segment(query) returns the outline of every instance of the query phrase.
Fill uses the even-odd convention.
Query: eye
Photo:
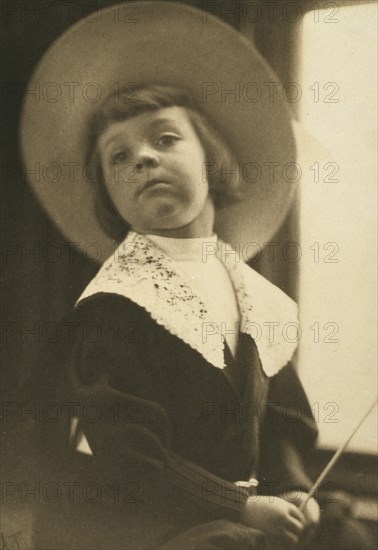
[[[173,134],[162,134],[158,140],[158,144],[163,146],[167,146],[172,145],[172,144],[180,139],[179,137]]]
[[[110,156],[110,164],[112,165],[121,163],[126,161],[127,159],[127,155],[126,151],[120,151],[115,153]]]

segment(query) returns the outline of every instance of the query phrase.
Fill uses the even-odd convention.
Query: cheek
[[[115,198],[116,205],[121,212],[128,212],[133,211],[135,207],[134,203],[133,196],[127,186],[122,186],[120,185],[114,194]]]
[[[177,171],[184,175],[186,180],[191,183],[197,190],[201,187],[206,187],[208,183],[206,164],[205,158],[199,153],[194,153],[190,155],[186,155],[182,161],[177,163]]]
[[[127,186],[119,182],[115,181],[114,174],[110,174],[110,178],[108,174],[105,177],[105,186],[110,197],[114,205],[120,213],[122,213],[129,209],[130,202],[130,198]]]
[[[199,182],[203,185],[207,185],[208,181],[207,180],[207,174],[206,157],[202,149],[193,156],[191,164],[196,173],[196,177],[197,177]]]

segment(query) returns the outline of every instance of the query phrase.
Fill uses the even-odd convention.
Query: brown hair
[[[186,108],[191,123],[201,143],[205,153],[207,174],[210,194],[213,200],[215,208],[220,208],[240,200],[239,184],[232,176],[235,172],[231,170],[235,165],[235,158],[231,151],[213,125],[195,103],[186,90],[166,85],[154,84],[137,87],[128,87],[108,96],[92,118],[89,125],[87,162],[96,165],[98,177],[95,182],[98,187],[96,195],[96,212],[101,225],[108,235],[118,241],[122,240],[130,228],[129,224],[120,216],[111,199],[104,184],[99,154],[97,148],[97,142],[99,137],[110,124],[128,119],[148,111],[153,111],[163,108],[177,106]],[[213,170],[208,169],[213,166]]]

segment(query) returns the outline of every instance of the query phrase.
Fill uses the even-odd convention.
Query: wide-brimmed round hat
[[[287,212],[298,178],[295,154],[295,143],[290,114],[277,77],[251,44],[238,32],[207,12],[171,2],[148,1],[114,5],[94,13],[74,25],[54,42],[41,59],[28,86],[35,94],[26,94],[21,125],[21,140],[25,166],[32,188],[54,222],[68,239],[103,262],[117,245],[103,230],[95,213],[95,194],[99,188],[93,182],[93,170],[87,170],[87,133],[89,121],[105,97],[124,88],[151,83],[167,84],[186,88],[224,137],[237,157],[235,169],[240,180],[243,200],[216,211],[215,231],[225,241],[245,249],[244,260],[257,250],[248,243],[265,243],[272,237]]]

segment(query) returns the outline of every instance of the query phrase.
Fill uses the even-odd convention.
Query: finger
[[[293,505],[291,505],[289,509],[289,512],[292,517],[294,517],[302,523],[306,523],[306,519],[305,515],[301,512],[297,506]]]
[[[312,528],[317,526],[319,522],[314,519],[313,517],[306,517],[305,526],[308,528]]]
[[[293,533],[287,530],[286,529],[283,533],[283,537],[285,541],[289,546],[293,546],[297,544],[299,540],[299,537]]]
[[[304,529],[304,527],[303,523],[292,517],[289,518],[289,523],[287,524],[285,528],[291,532],[297,535],[301,535]]]
[[[305,514],[307,518],[310,523],[315,524],[319,522],[320,518],[320,509],[318,504],[314,499],[310,499],[308,505],[305,510]]]
[[[305,526],[308,528],[312,528],[317,526],[319,522],[319,518],[317,518],[311,515],[306,515],[305,520]]]

